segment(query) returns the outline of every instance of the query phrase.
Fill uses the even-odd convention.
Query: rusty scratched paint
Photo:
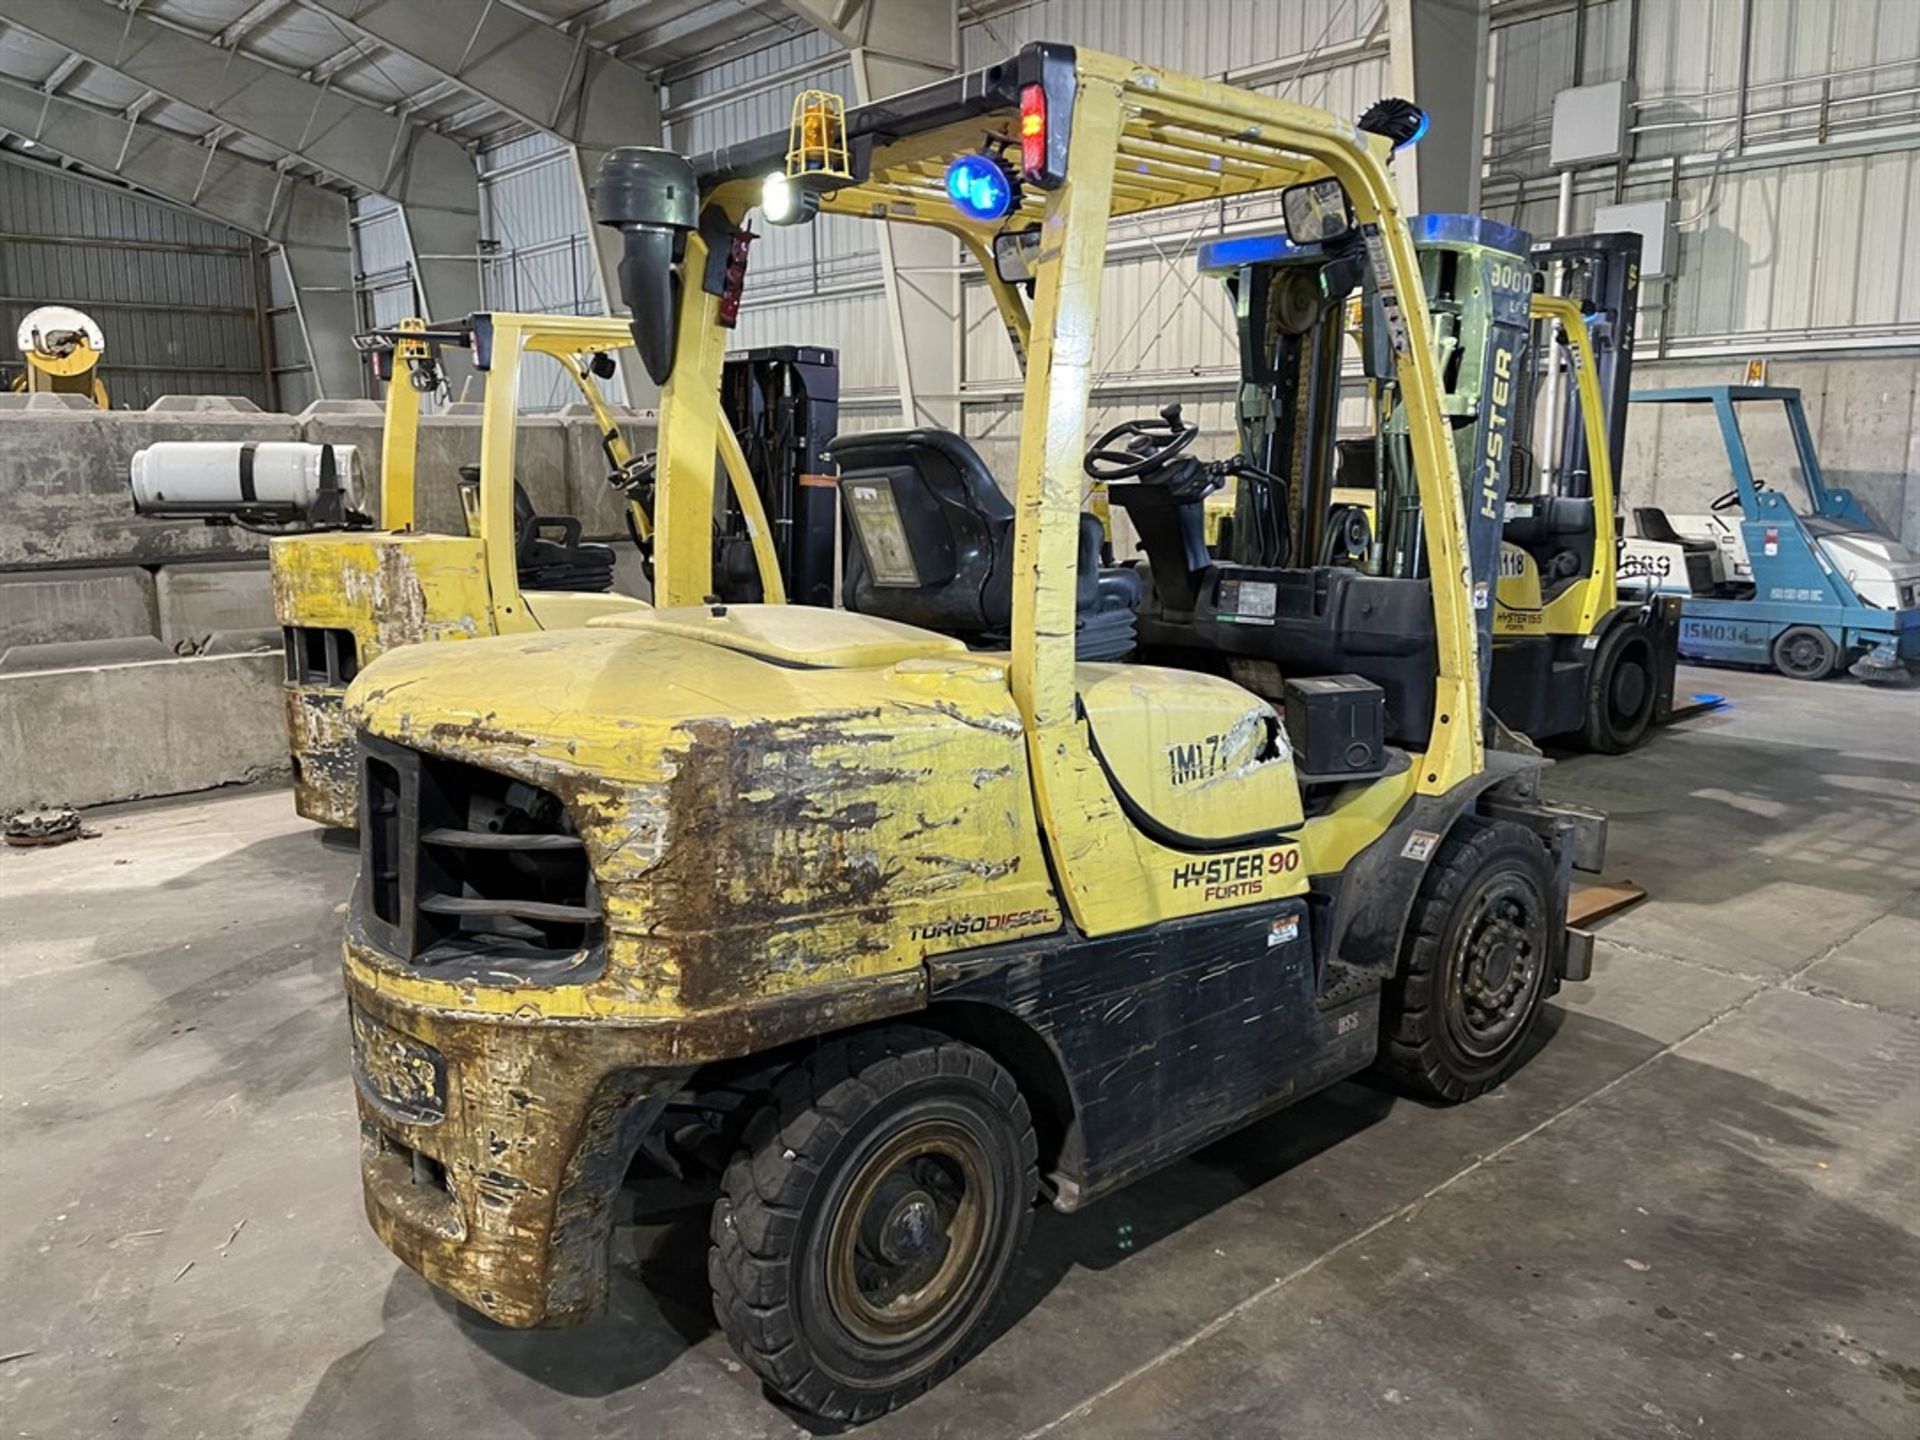
[[[389,650],[422,642],[471,639],[489,633],[492,625],[479,543],[466,537],[345,533],[275,538],[271,546],[270,580],[276,619],[280,625],[343,630],[352,634],[359,663],[364,667]],[[349,828],[357,824],[358,782],[352,727],[340,709],[343,691],[308,685],[288,686],[286,704],[290,753],[295,761],[296,812],[319,823]]]
[[[919,972],[882,982],[823,987],[750,1006],[646,1025],[542,1023],[433,1014],[403,1005],[360,980],[348,975],[366,1212],[375,1231],[396,1255],[435,1284],[504,1325],[568,1324],[588,1317],[605,1299],[608,1238],[618,1189],[640,1137],[695,1065],[713,1058],[763,1051],[796,1039],[914,1010],[925,1004],[925,978]],[[411,1114],[393,1104],[394,1092],[429,1076],[438,1077],[444,1114],[422,1105]],[[430,1158],[445,1183],[421,1183],[412,1154]],[[365,944],[350,932],[349,950]],[[391,1057],[404,1057],[397,1077]]]
[[[290,752],[294,760],[295,808],[300,815],[323,825],[350,828],[357,824],[358,790],[358,759],[353,731],[342,713],[342,692],[313,687],[287,686],[284,692]]]
[[[697,1066],[923,1008],[928,954],[966,945],[966,925],[1007,916],[1006,933],[1042,933],[1061,924],[1032,816],[1024,740],[999,667],[970,660],[853,670],[795,670],[673,636],[609,630],[486,640],[455,657],[422,645],[386,657],[351,688],[348,717],[386,740],[523,779],[559,797],[585,842],[605,920],[606,963],[577,985],[443,980],[379,951],[350,926],[345,969],[353,1003],[444,1057],[447,1117],[435,1125],[399,1122],[370,1077],[361,1082],[361,1113],[375,1140],[364,1168],[369,1214],[383,1241],[431,1281],[506,1324],[577,1319],[602,1293],[610,1196],[662,1086]],[[395,1156],[414,1149],[443,1167],[447,1185],[424,1197]]]

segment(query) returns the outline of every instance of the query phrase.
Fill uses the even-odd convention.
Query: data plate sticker
[[[1421,862],[1427,861],[1435,851],[1441,838],[1437,832],[1415,830],[1409,837],[1402,849],[1401,854],[1403,858]]]
[[[1272,625],[1275,617],[1278,585],[1269,581],[1249,581],[1228,579],[1219,585],[1217,612],[1220,620],[1232,623]]]

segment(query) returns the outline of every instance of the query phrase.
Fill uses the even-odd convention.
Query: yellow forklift
[[[1617,591],[1618,499],[1637,307],[1639,236],[1625,233],[1572,236],[1530,246],[1526,234],[1484,216],[1418,215],[1410,223],[1435,324],[1443,408],[1455,430],[1458,465],[1470,482],[1467,517],[1475,602],[1488,638],[1490,706],[1509,729],[1536,739],[1567,736],[1605,754],[1628,750],[1672,712],[1679,606],[1668,599],[1621,599]],[[1419,496],[1383,463],[1404,440],[1397,385],[1377,324],[1359,325],[1373,303],[1365,276],[1346,312],[1346,334],[1357,340],[1377,421],[1367,437],[1336,437],[1345,337],[1316,292],[1324,246],[1296,244],[1283,232],[1218,239],[1200,248],[1199,269],[1224,281],[1235,306],[1242,379],[1237,407],[1242,449],[1252,462],[1237,479],[1218,545],[1238,558],[1273,561],[1301,554],[1399,577],[1425,573]],[[1549,441],[1551,464],[1537,464],[1533,435],[1537,375],[1551,367],[1567,379]],[[1297,459],[1331,444],[1334,464],[1270,475],[1264,457],[1276,447]]]
[[[470,1307],[512,1327],[580,1320],[604,1298],[616,1196],[635,1159],[714,1185],[709,1271],[724,1332],[773,1393],[805,1411],[857,1422],[920,1394],[983,1343],[1038,1201],[1069,1212],[1269,1111],[1374,1065],[1423,1096],[1460,1102],[1499,1084],[1525,1058],[1547,995],[1588,973],[1592,941],[1565,925],[1571,870],[1601,863],[1605,819],[1539,797],[1540,757],[1490,747],[1461,494],[1417,260],[1388,170],[1391,134],[1274,97],[1085,50],[1033,43],[1005,61],[863,107],[803,95],[792,129],[691,162],[663,150],[618,148],[602,163],[595,215],[622,234],[622,282],[640,356],[663,387],[654,610],[597,618],[584,629],[394,650],[363,669],[346,698],[361,748],[362,858],[344,952],[367,1216],[396,1256]],[[1201,463],[1154,423],[1088,444],[1089,389],[1109,223],[1166,207],[1276,192],[1301,239],[1357,234],[1378,284],[1431,568],[1424,579],[1218,561],[1205,554],[1203,508],[1235,462]],[[976,259],[1025,367],[1024,424],[1010,499],[963,437],[937,428],[842,436],[832,448],[846,523],[842,610],[714,599],[712,472],[726,336],[744,294],[748,217],[778,222],[822,213],[947,231]],[[1218,646],[1167,646],[1161,664],[1120,643],[1155,580],[1139,566],[1101,566],[1099,519],[1079,511],[1086,476],[1137,466],[1115,503],[1169,511],[1200,551],[1189,578],[1214,629],[1262,637],[1278,690],[1237,684]],[[1421,627],[1433,663],[1373,679],[1314,659],[1343,626]],[[1385,738],[1387,687],[1424,723]]]
[[[1559,288],[1533,297],[1536,342],[1518,376],[1521,386],[1502,532],[1491,703],[1504,722],[1534,738],[1565,736],[1597,753],[1624,754],[1672,717],[1682,602],[1671,595],[1620,595],[1621,486],[1637,317],[1641,239],[1636,232],[1611,232],[1568,236],[1531,245],[1537,284]],[[1563,371],[1567,383],[1544,445],[1532,444],[1534,381],[1550,367]]]
[[[357,755],[340,703],[359,668],[397,646],[579,625],[594,616],[647,609],[647,601],[611,591],[613,551],[582,541],[573,517],[538,515],[514,476],[519,384],[524,356],[542,354],[562,366],[591,410],[614,486],[625,498],[627,524],[646,564],[651,553],[652,455],[634,454],[595,381],[613,374],[612,357],[634,345],[627,322],[601,317],[493,312],[441,327],[412,319],[355,337],[376,378],[386,384],[376,530],[372,499],[356,481],[351,447],[294,443],[166,443],[150,447],[133,462],[133,500],[140,513],[278,529],[268,545],[276,620],[283,629],[286,660],[285,694],[296,810],[320,824],[348,828],[358,823]],[[486,378],[479,464],[462,468],[460,492],[467,534],[416,531],[416,464],[423,399],[443,388],[441,351],[467,349]],[[760,497],[730,426],[721,426],[718,443],[749,552],[745,567],[776,601],[784,597],[780,567]]]

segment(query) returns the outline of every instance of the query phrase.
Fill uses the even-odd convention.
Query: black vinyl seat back
[[[838,467],[845,529],[843,603],[850,610],[990,644],[1003,641],[1011,625],[1014,508],[972,446],[960,435],[939,428],[842,433],[827,445],[826,453]],[[1102,575],[1099,562],[1103,531],[1096,516],[1081,516],[1075,593],[1083,637],[1081,658],[1118,658],[1132,648],[1132,611],[1127,599],[1139,592],[1131,576]]]
[[[1635,522],[1641,536],[1649,541],[1680,546],[1684,552],[1714,553],[1717,548],[1711,541],[1693,540],[1681,536],[1673,526],[1664,509],[1659,507],[1646,506],[1634,508]]]
[[[1534,559],[1540,578],[1543,595],[1549,597],[1591,572],[1594,559],[1595,521],[1592,498],[1539,494],[1527,498],[1528,513],[1511,515],[1504,523],[1502,538],[1526,551]]]
[[[513,492],[516,569],[520,586],[527,590],[608,593],[613,588],[614,551],[607,545],[582,541],[581,521],[572,516],[540,516],[526,488],[516,479]],[[481,467],[467,463],[457,469],[465,507],[477,509]]]
[[[1010,621],[1013,508],[973,448],[962,437],[942,429],[918,429],[844,433],[828,444],[827,454],[837,465],[847,532],[844,559],[843,603],[850,609],[948,633],[973,634],[1004,628]]]
[[[1715,573],[1718,546],[1711,541],[1685,538],[1675,529],[1665,511],[1659,507],[1637,507],[1634,511],[1636,526],[1642,538],[1657,543],[1680,547],[1690,593],[1700,596],[1711,596],[1724,590]]]

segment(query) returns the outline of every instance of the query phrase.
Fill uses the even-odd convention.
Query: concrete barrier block
[[[274,619],[269,572],[265,563],[241,562],[164,566],[158,571],[156,595],[160,637],[170,645],[204,637],[214,632],[256,629],[272,626]]]
[[[0,810],[43,805],[91,805],[188,792],[285,773],[288,765],[280,656],[264,654],[181,658],[0,676]]]
[[[147,445],[164,441],[287,441],[300,439],[293,416],[265,414],[30,409],[0,413],[0,569],[159,563],[188,558],[233,558],[264,553],[265,539],[238,528],[136,516],[127,479],[132,455]]]
[[[147,408],[149,413],[238,414],[250,415],[262,413],[259,405],[248,397],[219,395],[165,395],[155,399]]]
[[[0,411],[92,411],[97,409],[89,396],[60,392],[19,393],[5,392],[0,394]]]
[[[281,627],[272,626],[237,630],[212,631],[198,646],[195,653],[203,655],[222,655],[272,653],[284,654],[284,639]]]
[[[30,671],[45,671],[170,658],[175,653],[155,635],[14,645],[0,654],[0,673],[18,673]]]
[[[153,575],[138,566],[0,574],[0,652],[12,646],[157,634],[157,614]]]

